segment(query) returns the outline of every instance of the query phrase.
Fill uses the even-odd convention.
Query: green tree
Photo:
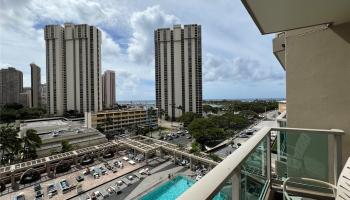
[[[221,128],[216,127],[214,123],[208,119],[206,118],[195,118],[191,123],[188,128],[190,133],[196,140],[196,141],[202,145],[207,145],[211,146],[217,144],[226,138],[226,135],[223,129]]]
[[[104,131],[104,130],[100,124],[98,124],[96,128],[99,132],[103,133]]]
[[[32,129],[27,129],[26,132],[25,136],[22,138],[24,145],[24,149],[23,151],[25,160],[27,158],[37,158],[36,149],[41,147],[42,141],[36,130]]]
[[[202,148],[200,143],[196,142],[194,142],[191,144],[191,148],[190,153],[199,153],[200,152]]]
[[[194,119],[198,118],[202,117],[201,116],[195,113],[191,112],[185,112],[182,116],[178,118],[178,121],[183,122],[184,127],[188,127],[188,126]]]
[[[73,150],[73,146],[66,140],[62,140],[61,143],[62,148],[61,150],[62,154],[64,152],[72,151]]]
[[[18,138],[18,132],[14,126],[7,124],[9,125],[1,126],[0,127],[0,150],[2,151],[1,156],[1,162],[4,163],[8,160],[4,157],[5,155],[6,154],[10,154],[10,155],[13,159],[16,154],[17,156],[21,149],[21,140],[22,139]],[[11,158],[10,161],[11,163]]]
[[[206,113],[213,112],[211,113],[217,114],[219,110],[219,108],[218,107],[214,107],[209,105],[203,105],[203,111]]]
[[[113,119],[108,116],[107,117],[104,122],[104,132],[106,132],[107,126],[109,126],[113,124]]]

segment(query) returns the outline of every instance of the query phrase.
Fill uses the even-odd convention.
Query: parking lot
[[[40,183],[41,188],[41,193],[43,193],[43,199],[49,199],[48,195],[48,191],[49,185],[54,185],[54,187],[57,191],[57,195],[53,195],[51,199],[55,200],[68,199],[77,195],[78,190],[83,191],[87,191],[92,189],[100,185],[115,179],[133,171],[143,167],[145,164],[145,162],[130,164],[128,161],[121,159],[125,156],[121,156],[112,160],[108,161],[109,165],[114,166],[114,162],[118,160],[123,163],[123,168],[114,167],[118,170],[114,171],[106,169],[105,165],[106,164],[102,163],[89,167],[91,169],[101,169],[100,166],[104,170],[100,170],[99,176],[98,178],[91,173],[86,173],[87,167],[82,169],[71,173],[60,176],[54,179],[48,180]],[[8,194],[1,197],[3,199],[15,199],[16,196],[23,194],[26,199],[35,199],[36,194],[33,185],[17,192],[13,192]],[[82,176],[84,180],[80,182],[76,181],[78,176]],[[68,184],[70,189],[65,189],[65,184]],[[103,174],[102,171],[106,171]],[[128,181],[126,179],[124,183]],[[81,188],[78,186],[81,185]]]
[[[170,133],[168,134],[162,138],[162,140],[175,144],[186,147],[192,142],[192,138],[189,134],[181,133],[183,134],[172,133],[174,134]]]

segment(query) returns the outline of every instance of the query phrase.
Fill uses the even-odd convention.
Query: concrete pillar
[[[192,172],[193,168],[193,164],[192,157],[190,157],[190,169]]]
[[[12,189],[17,190],[18,189],[17,186],[15,179],[15,172],[11,172],[11,185]]]
[[[238,200],[240,199],[241,187],[241,181],[240,170],[239,168],[234,171],[231,181],[232,179],[232,200]]]
[[[148,155],[149,154],[145,153],[145,157],[146,165],[148,165]]]
[[[164,157],[164,153],[162,149],[159,149],[160,153],[160,158],[163,159]]]
[[[77,157],[73,157],[73,162],[75,166],[78,164],[78,158]]]
[[[46,163],[45,166],[46,164],[45,168],[46,166],[46,172],[48,176],[49,176],[51,165],[50,163]]]

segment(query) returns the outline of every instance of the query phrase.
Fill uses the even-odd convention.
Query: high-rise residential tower
[[[174,25],[173,29],[167,28],[162,28],[155,30],[154,34],[155,46],[155,66],[156,88],[156,106],[159,112],[165,115],[165,119],[173,120],[177,117],[181,116],[183,112],[192,112],[202,115],[202,69],[201,36],[201,26],[196,24],[180,26],[182,25]]]
[[[40,89],[41,98],[40,96],[41,99],[41,107],[43,108],[47,108],[47,85],[45,84],[41,84]]]
[[[48,111],[50,114],[61,115],[68,110],[77,110],[78,112],[97,111],[102,110],[102,92],[101,69],[101,32],[98,28],[84,24],[75,25],[67,22],[64,26],[58,25],[47,25],[45,28],[46,52],[47,90],[47,97]]]
[[[20,104],[21,104],[25,107],[31,107],[33,105],[32,102],[32,89],[29,87],[24,87],[21,93],[20,94]]]
[[[41,106],[41,89],[40,91],[41,83],[41,71],[40,67],[33,63],[31,65],[30,63],[31,71],[31,105],[28,106],[32,107],[36,107],[37,108]]]
[[[20,71],[12,67],[7,68],[9,69],[1,69],[0,72],[0,106],[1,106],[8,103],[20,103],[20,93],[22,92],[23,86],[23,73]]]
[[[105,71],[102,78],[103,92],[103,107],[106,108],[112,108],[114,105],[116,101],[115,86],[115,72],[111,70],[106,70],[108,71]]]

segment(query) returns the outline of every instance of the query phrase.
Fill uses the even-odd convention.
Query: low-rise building
[[[69,120],[65,118],[45,118],[43,119],[27,120],[19,122],[20,133],[20,137],[23,137],[27,129],[32,129],[36,130],[38,135],[42,138],[42,145],[37,151],[37,155],[40,157],[47,156],[55,152],[60,152],[62,147],[61,142],[62,140],[66,140],[72,145],[74,149],[82,148],[103,143],[107,142],[105,135],[101,133],[97,130],[93,128],[88,128],[85,126],[83,121],[77,121]]]
[[[86,127],[97,128],[107,131],[117,131],[125,129],[129,127],[135,126],[148,127],[154,128],[158,127],[157,113],[155,109],[132,108],[128,109],[118,110],[107,110],[100,112],[92,113],[94,112],[85,112],[85,119]]]

